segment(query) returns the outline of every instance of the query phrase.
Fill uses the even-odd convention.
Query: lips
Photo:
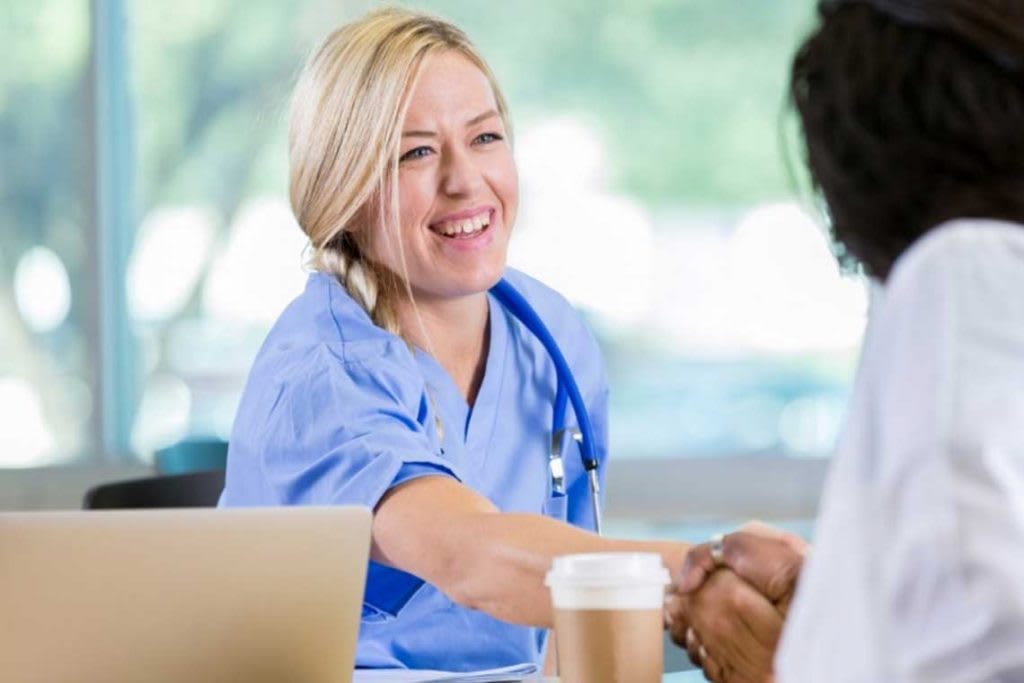
[[[487,230],[493,221],[493,209],[485,208],[451,214],[441,220],[430,225],[429,229],[433,232],[447,238],[454,239],[470,239]]]

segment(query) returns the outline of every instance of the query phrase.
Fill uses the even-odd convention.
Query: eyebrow
[[[488,119],[500,115],[497,110],[491,109],[475,116],[466,122],[466,128],[471,127],[480,123]],[[435,132],[427,130],[410,130],[402,132],[402,137],[428,137],[432,138],[438,136]]]

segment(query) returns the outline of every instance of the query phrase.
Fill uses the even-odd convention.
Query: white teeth
[[[473,218],[456,221],[447,222],[437,228],[437,231],[447,236],[455,236],[459,234],[471,234],[479,231],[490,225],[490,212],[486,212]]]

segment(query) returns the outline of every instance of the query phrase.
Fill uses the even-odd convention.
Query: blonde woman
[[[517,183],[506,104],[491,72],[461,30],[433,17],[391,9],[373,13],[332,33],[311,59],[295,90],[290,135],[291,203],[316,257],[306,290],[283,312],[257,357],[242,398],[231,441],[223,505],[365,504],[375,511],[372,553],[357,655],[357,667],[403,667],[462,671],[529,662],[541,664],[552,616],[543,577],[555,555],[583,551],[640,550],[659,552],[669,567],[678,567],[688,547],[681,543],[642,543],[604,539],[594,534],[587,480],[577,452],[565,454],[565,496],[552,488],[548,467],[556,377],[552,362],[539,341],[488,293],[502,276],[514,285],[548,324],[574,372],[596,428],[598,459],[606,460],[607,389],[598,346],[578,315],[561,297],[535,280],[506,268],[506,251],[517,208]]]

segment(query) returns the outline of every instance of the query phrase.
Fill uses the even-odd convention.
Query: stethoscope
[[[565,470],[562,455],[564,446],[570,439],[579,444],[582,464],[588,475],[591,501],[597,534],[601,534],[600,486],[598,475],[599,464],[596,456],[594,432],[588,412],[572,372],[558,345],[537,313],[519,292],[507,280],[503,279],[491,288],[490,293],[542,343],[556,368],[557,387],[553,413],[552,434],[548,461],[552,492],[565,496]],[[575,429],[565,429],[566,402],[571,402],[579,427]]]

